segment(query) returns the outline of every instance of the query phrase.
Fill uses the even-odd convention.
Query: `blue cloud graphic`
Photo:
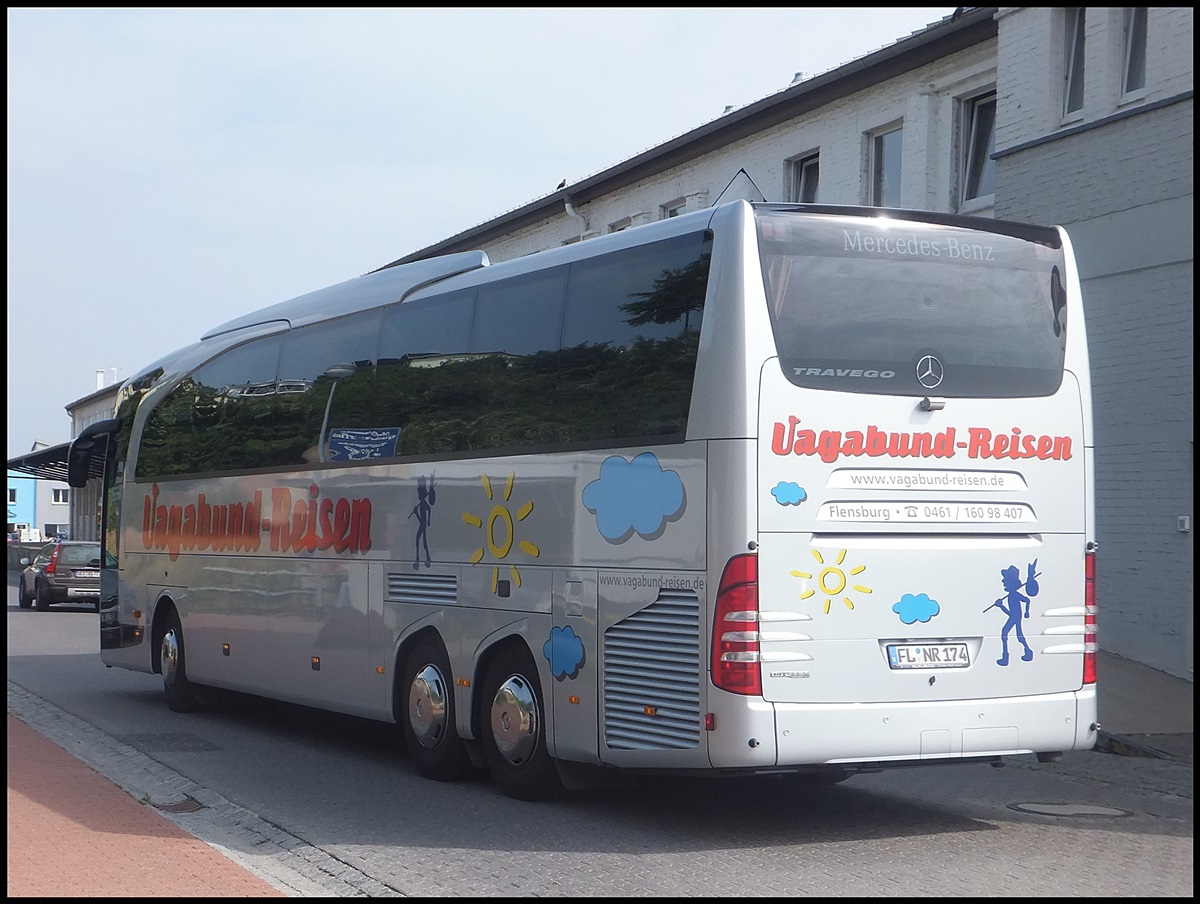
[[[770,491],[780,505],[797,505],[806,500],[807,496],[806,490],[794,482],[781,482]]]
[[[903,623],[909,625],[919,622],[926,623],[940,613],[940,606],[938,602],[932,599],[925,593],[915,594],[904,594],[899,602],[892,605],[892,610],[897,613]]]
[[[676,472],[663,469],[654,453],[643,452],[629,462],[620,456],[611,456],[602,463],[599,478],[589,483],[582,492],[582,501],[585,507],[596,516],[598,529],[605,539],[615,543],[625,542],[635,532],[645,539],[655,539],[663,533],[666,523],[681,517],[685,504],[683,481]]]
[[[543,646],[543,653],[549,664],[551,672],[556,680],[561,681],[568,677],[572,679],[577,677],[585,659],[583,640],[577,636],[572,627],[553,627],[549,637]]]

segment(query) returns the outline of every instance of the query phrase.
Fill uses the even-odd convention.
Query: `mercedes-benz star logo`
[[[944,377],[944,367],[938,358],[932,355],[925,355],[918,362],[916,368],[916,376],[920,384],[927,389],[933,389],[940,385]]]

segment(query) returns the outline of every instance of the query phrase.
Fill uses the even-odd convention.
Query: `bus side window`
[[[568,268],[564,266],[480,285],[470,341],[470,360],[456,366],[470,369],[475,376],[471,382],[479,389],[467,438],[468,448],[478,451],[527,448],[561,443],[567,438],[562,431],[556,399],[558,376],[559,341],[567,281]]]
[[[701,233],[658,242],[572,265],[563,330],[559,401],[563,419],[574,441],[604,441],[648,437],[683,437],[686,427],[708,275],[710,244]]]
[[[408,301],[385,310],[381,330],[376,382],[377,416],[380,422],[399,429],[398,455],[408,455],[458,451],[466,448],[467,418],[475,407],[468,402],[479,389],[458,378],[453,364],[467,357],[476,290],[468,289],[430,298]]]
[[[383,422],[376,403],[375,384],[375,363],[382,317],[379,310],[295,330],[283,338],[280,357],[275,416],[276,441],[272,456],[274,464],[345,463],[395,455],[396,428]]]
[[[137,476],[141,478],[190,473],[193,469],[194,446],[192,440],[200,395],[198,385],[193,378],[187,377],[158,404],[148,417],[142,433],[140,452],[137,464]],[[209,406],[205,405],[204,414],[209,415]]]
[[[190,473],[218,472],[268,467],[276,463],[275,455],[274,414],[279,348],[279,339],[271,337],[234,348],[200,368],[195,374],[197,412],[204,412],[204,429],[194,431]]]

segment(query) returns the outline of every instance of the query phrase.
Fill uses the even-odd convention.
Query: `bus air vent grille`
[[[608,748],[634,750],[685,749],[698,747],[700,735],[700,626],[698,597],[689,591],[661,590],[656,602],[607,629],[603,642],[604,736]]]
[[[434,605],[454,605],[457,599],[457,578],[453,575],[423,575],[387,572],[387,600],[395,602],[425,604]]]

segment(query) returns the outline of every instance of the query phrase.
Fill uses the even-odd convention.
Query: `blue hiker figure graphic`
[[[420,554],[423,546],[425,556],[425,564],[427,568],[431,567],[431,559],[427,537],[427,530],[431,520],[432,508],[436,501],[435,481],[432,474],[428,479],[428,484],[425,475],[418,475],[418,502],[408,517],[417,516],[418,524],[415,543],[416,547],[413,569],[419,571],[420,563]]]
[[[1026,580],[1022,583],[1018,566],[1011,565],[1001,571],[1002,583],[1007,595],[998,599],[987,608],[998,607],[1008,616],[1001,633],[1002,649],[1002,657],[996,661],[999,666],[1007,666],[1009,662],[1008,643],[1010,633],[1015,630],[1017,639],[1024,649],[1022,661],[1032,661],[1034,654],[1025,637],[1022,626],[1022,618],[1030,618],[1030,597],[1037,595],[1040,589],[1037,580],[1038,575],[1036,571],[1037,559],[1027,565]],[[1022,589],[1027,590],[1029,597],[1022,593]]]

